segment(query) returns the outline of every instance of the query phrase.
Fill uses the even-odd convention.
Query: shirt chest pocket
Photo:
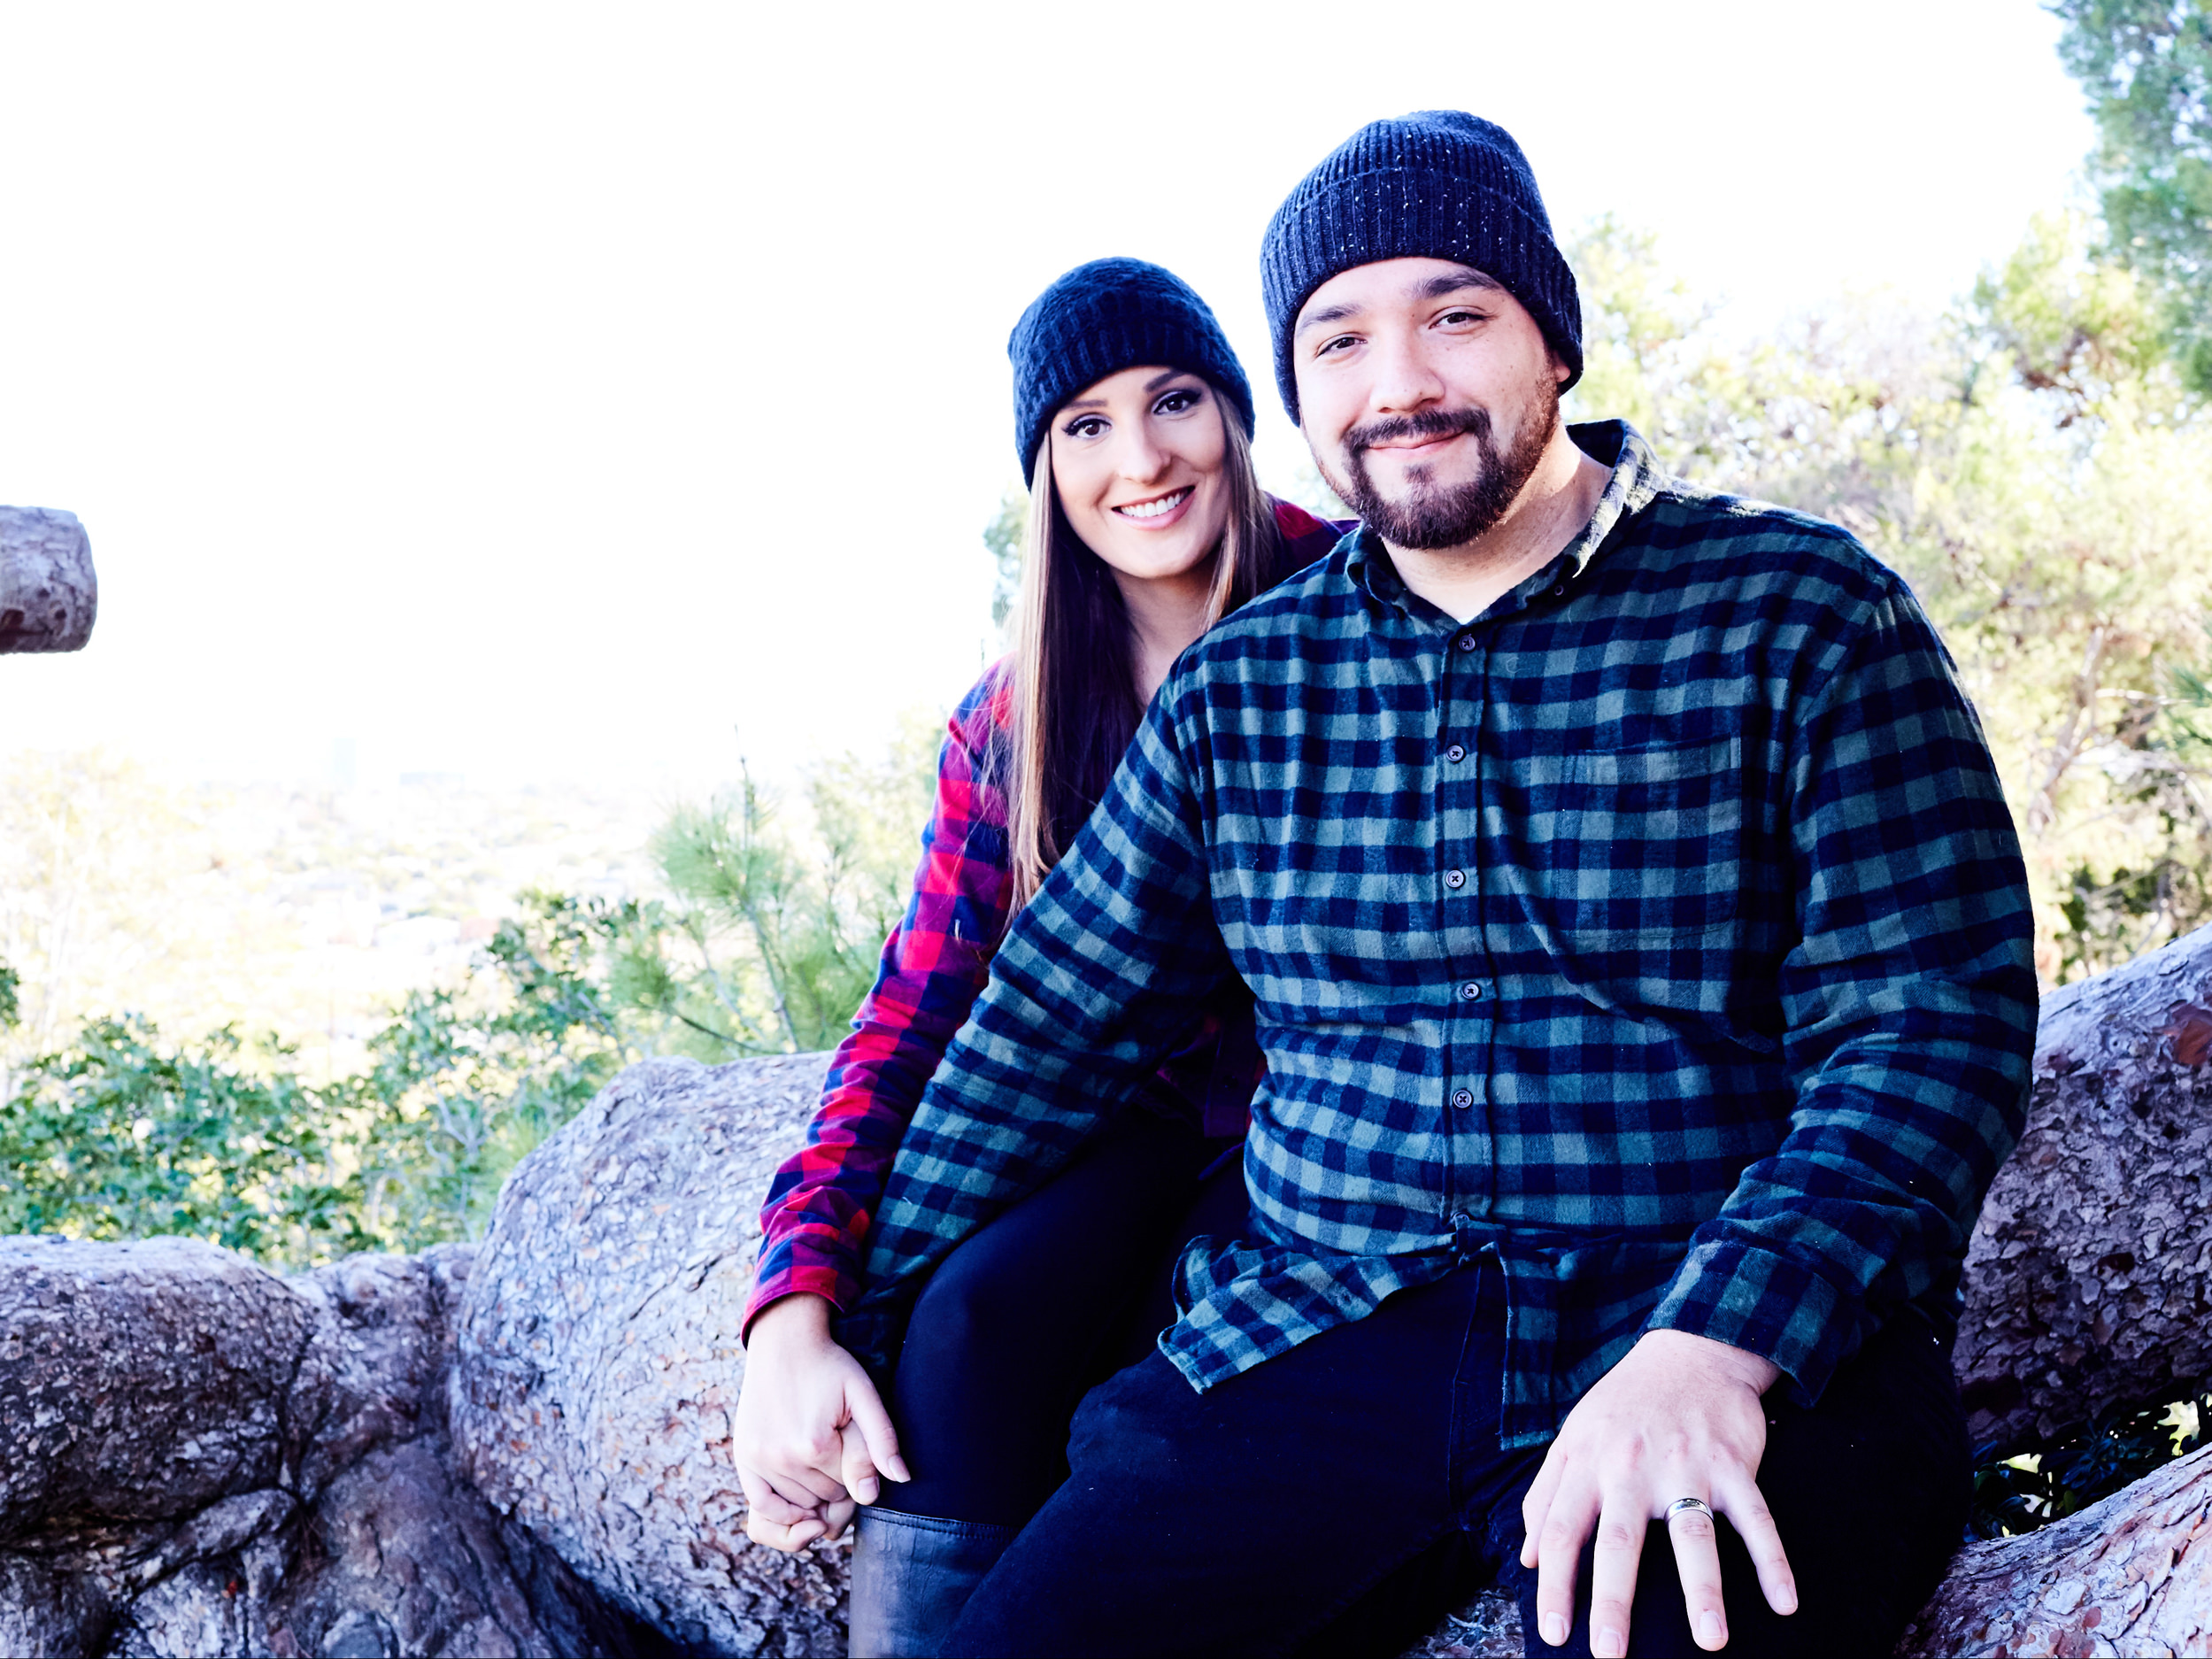
[[[1542,827],[1530,848],[1538,918],[1583,949],[1658,948],[1713,942],[1738,914],[1744,876],[1745,794],[1742,737],[1734,735],[1703,742],[1556,756],[1530,784],[1530,824]]]

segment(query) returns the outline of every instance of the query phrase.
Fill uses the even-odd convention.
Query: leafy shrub
[[[2082,1431],[2046,1446],[2009,1452],[1994,1444],[1977,1448],[1974,1475],[1974,1496],[1966,1533],[1969,1541],[2023,1533],[2061,1520],[2146,1477],[2166,1463],[2193,1450],[2202,1442],[2208,1411],[2212,1413],[2212,1392],[2201,1390],[2179,1401],[2107,1408]]]

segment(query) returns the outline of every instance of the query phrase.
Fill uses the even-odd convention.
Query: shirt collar
[[[1498,601],[1494,608],[1519,609],[1544,588],[1573,583],[1622,521],[1643,510],[1661,490],[1667,480],[1646,441],[1626,421],[1616,420],[1569,426],[1569,436],[1584,452],[1612,469],[1591,520],[1554,559]],[[1356,530],[1345,570],[1349,578],[1373,599],[1403,611],[1430,610],[1407,589],[1379,536],[1363,523]]]

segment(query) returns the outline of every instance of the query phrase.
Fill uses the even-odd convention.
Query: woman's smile
[[[1163,494],[1137,502],[1119,505],[1109,509],[1117,515],[1146,529],[1163,529],[1179,520],[1196,493],[1194,486],[1183,486]]]

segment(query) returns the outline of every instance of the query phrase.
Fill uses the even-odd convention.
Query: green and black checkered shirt
[[[1766,1355],[1809,1398],[1874,1328],[1912,1307],[1947,1331],[1967,1238],[1985,1190],[2019,1132],[2037,1007],[2024,869],[1984,737],[1945,652],[1907,585],[1835,526],[1667,479],[1634,432],[1612,422],[1573,433],[1613,474],[1592,524],[1549,567],[1462,626],[1408,592],[1369,531],[1218,625],[1177,663],[1097,814],[1013,930],[901,1145],[845,1340],[875,1364],[888,1365],[918,1283],[964,1236],[1058,1169],[1148,1077],[1223,974],[1250,985],[1268,1065],[1245,1153],[1252,1234],[1194,1242],[1182,1262],[1183,1316],[1160,1343],[1201,1389],[1486,1254],[1507,1271],[1511,1361],[1500,1428],[1508,1444],[1537,1444],[1646,1327],[1676,1327]]]

